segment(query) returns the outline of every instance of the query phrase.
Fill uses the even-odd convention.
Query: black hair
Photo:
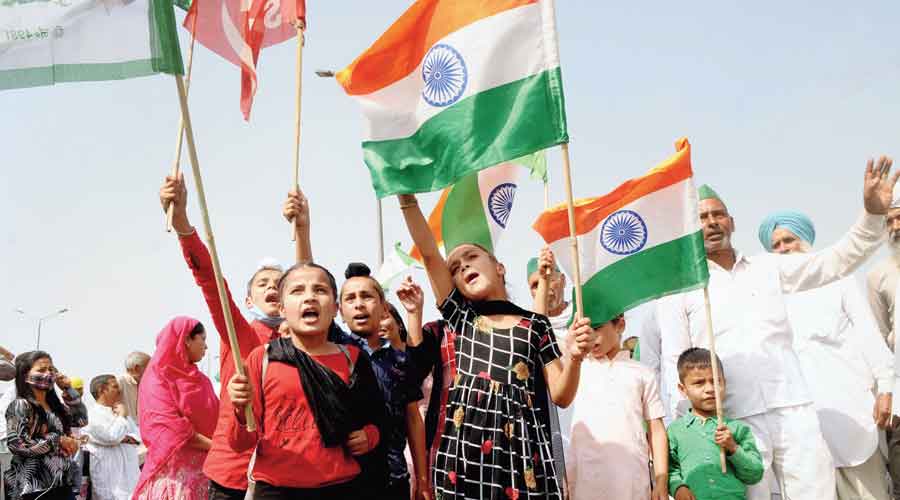
[[[366,264],[358,262],[351,262],[347,267],[344,273],[345,279],[358,278],[368,278],[373,282],[374,287],[382,302],[386,300],[383,288],[381,287],[380,283],[371,276],[371,269]]]
[[[192,329],[189,333],[188,338],[192,340],[198,335],[203,333],[206,331],[205,330],[201,322],[198,321],[197,323]]]
[[[278,282],[277,287],[279,295],[279,299],[283,304],[283,288],[286,282],[286,279],[293,271],[304,268],[315,268],[320,270],[325,274],[332,291],[332,295],[335,301],[337,301],[337,288],[336,281],[332,273],[325,267],[312,262],[306,262],[293,265],[283,273]]]
[[[408,332],[401,316],[399,312],[395,306],[388,301],[387,305],[389,312],[397,324],[398,326],[400,339],[405,343],[407,342]]]
[[[49,359],[52,367],[52,358],[47,352],[36,350],[19,354],[15,359],[16,376],[15,383],[17,397],[24,399],[31,405],[39,425],[47,423],[47,417],[43,408],[37,401],[31,385],[27,383],[28,376],[34,364],[41,359]],[[46,393],[46,401],[51,410],[63,424],[65,434],[69,434],[71,427],[71,421],[67,410],[56,394],[55,390],[51,387]]]
[[[680,381],[683,382],[688,371],[695,369],[711,369],[711,354],[709,350],[702,348],[693,347],[686,350],[679,356],[677,363],[677,369]],[[720,359],[716,355],[716,359],[721,379],[724,379],[724,370]]]
[[[110,381],[115,379],[115,376],[110,374],[105,374],[94,377],[90,382],[89,390],[92,396],[97,401],[101,393],[106,387],[106,386]]]

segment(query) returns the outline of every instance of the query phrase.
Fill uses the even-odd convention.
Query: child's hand
[[[407,278],[400,284],[396,293],[399,300],[408,313],[422,313],[424,302],[424,294],[420,286],[412,280],[411,276],[407,276]]]
[[[548,246],[541,249],[538,258],[538,266],[540,277],[545,278],[551,275],[555,268],[555,256]]]
[[[675,496],[675,500],[697,500],[695,496],[690,489],[686,486],[680,486],[676,491]]]
[[[717,445],[724,448],[728,455],[735,453],[737,449],[737,445],[729,428],[725,424],[720,424],[716,431],[714,440]]]
[[[591,322],[589,318],[580,318],[575,320],[569,329],[569,336],[573,341],[574,345],[569,344],[572,349],[572,355],[573,359],[580,360],[589,355],[593,348],[597,338],[597,334],[591,326]]]
[[[229,396],[234,407],[239,410],[243,410],[250,403],[252,396],[252,390],[247,376],[236,374],[230,380],[227,388]]]
[[[667,488],[663,487],[654,487],[651,493],[651,500],[669,500],[669,496],[668,493]]]
[[[292,190],[288,193],[288,197],[283,206],[283,215],[288,221],[293,223],[296,227],[308,227],[310,223],[308,202],[302,192],[296,190]]]
[[[363,455],[369,451],[369,446],[367,434],[364,430],[358,430],[350,433],[345,444],[351,455],[356,456]]]

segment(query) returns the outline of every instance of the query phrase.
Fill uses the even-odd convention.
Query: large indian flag
[[[683,138],[676,142],[677,153],[641,177],[629,180],[607,195],[575,201],[576,231],[579,245],[585,316],[590,318],[595,325],[609,320],[629,309],[651,300],[670,294],[702,287],[707,283],[709,275],[698,212],[698,198],[693,184],[689,142]],[[569,241],[569,229],[566,204],[546,210],[533,225],[554,252],[560,264],[570,276],[575,276]]]
[[[366,120],[363,143],[364,159],[369,168],[376,194],[380,197],[401,193],[429,192],[441,189],[476,171],[568,141],[552,0],[418,0],[368,49],[336,77],[347,93],[360,101]]]
[[[143,76],[161,72],[176,74],[184,73],[176,29],[172,0],[0,0],[0,90],[53,84],[58,82],[112,80]]]

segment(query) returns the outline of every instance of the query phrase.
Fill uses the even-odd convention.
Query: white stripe
[[[492,191],[498,186],[505,183],[517,184],[516,182],[520,169],[516,165],[509,163],[505,163],[480,171],[478,175],[478,182],[485,218],[490,231],[491,242],[496,254],[498,241],[504,230],[494,219],[491,215],[491,209],[489,205],[489,197]]]
[[[625,206],[620,210],[631,210],[638,213],[647,225],[647,241],[642,251],[649,249],[696,232],[702,228],[699,222],[697,196],[691,178],[649,194]],[[581,256],[581,283],[585,283],[595,274],[604,268],[629,256],[612,253],[605,249],[600,242],[600,233],[603,226],[602,222],[591,231],[578,236],[579,251]],[[562,267],[569,277],[574,277],[569,238],[565,237],[550,244],[551,248]]]
[[[539,3],[508,10],[486,18],[454,32],[436,42],[450,45],[461,54],[468,72],[468,81],[460,100],[483,91],[527,77],[559,66],[558,55],[555,50],[555,40],[545,42],[541,6]],[[408,137],[417,131],[424,121],[453,106],[437,107],[428,104],[422,97],[424,83],[421,62],[416,69],[404,78],[388,86],[366,95],[356,96],[367,119],[363,141],[389,140]],[[553,49],[549,50],[545,43],[552,43]]]

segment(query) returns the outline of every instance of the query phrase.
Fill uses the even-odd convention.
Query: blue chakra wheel
[[[620,210],[610,215],[602,224],[600,238],[602,247],[609,252],[618,255],[630,255],[639,251],[647,244],[648,232],[646,224],[639,214],[630,210]]]
[[[511,213],[517,188],[516,184],[510,183],[502,183],[494,188],[489,194],[487,203],[489,212],[492,218],[500,227],[505,229]]]
[[[427,53],[424,60],[422,70],[422,76],[425,83],[422,95],[426,102],[432,106],[441,107],[449,106],[457,101],[464,94],[468,80],[468,72],[464,60],[457,50],[447,44],[436,44]]]

